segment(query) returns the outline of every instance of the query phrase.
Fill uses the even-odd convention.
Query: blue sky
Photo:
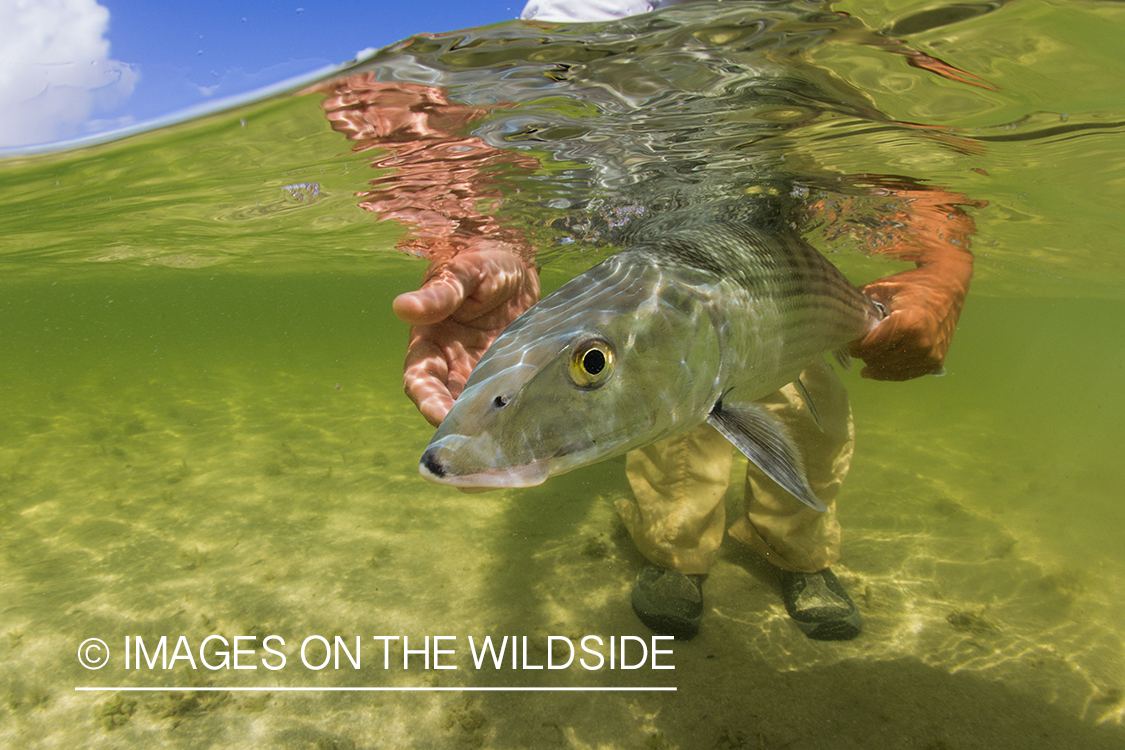
[[[524,0],[407,0],[403,3],[380,0],[358,3],[311,0],[191,0],[187,2],[156,2],[152,0],[0,0],[0,148],[41,144],[82,137],[146,123],[190,108],[238,95],[352,59],[361,49],[384,46],[418,32],[441,32],[513,19],[521,12]]]

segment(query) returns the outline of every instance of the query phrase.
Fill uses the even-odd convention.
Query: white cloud
[[[87,122],[95,112],[108,112],[123,103],[132,93],[139,76],[134,67],[109,58],[109,41],[105,38],[110,12],[94,0],[0,0],[0,147],[22,146],[49,142],[83,134]]]

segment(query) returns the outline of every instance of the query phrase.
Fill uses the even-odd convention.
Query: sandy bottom
[[[787,621],[769,568],[729,539],[705,589],[708,604],[702,632],[694,641],[656,645],[672,651],[635,669],[609,668],[609,641],[626,635],[626,665],[641,663],[639,640],[651,636],[633,616],[627,595],[641,560],[613,515],[612,500],[628,491],[619,460],[567,475],[525,492],[468,495],[423,483],[414,468],[429,431],[403,398],[366,383],[361,369],[296,372],[214,365],[163,371],[159,379],[122,384],[109,363],[55,383],[21,388],[28,398],[6,404],[0,446],[0,662],[0,743],[12,747],[247,747],[322,748],[433,747],[727,748],[1119,748],[1125,745],[1121,606],[1108,593],[1124,589],[1121,564],[1105,560],[1079,570],[1052,559],[1001,497],[981,491],[1021,468],[975,458],[990,436],[967,422],[905,435],[870,420],[841,510],[847,554],[836,570],[863,610],[866,632],[853,643],[812,643]],[[76,687],[675,687],[677,692],[80,692]],[[300,646],[311,635],[360,649],[360,666],[305,667]],[[206,669],[198,651],[207,636],[241,637],[240,669]],[[469,639],[515,637],[522,648],[517,663],[475,665]],[[601,637],[602,666],[584,651],[564,670],[523,668],[567,661],[566,644],[590,635]],[[77,662],[78,645],[91,636],[104,640],[112,653],[107,667],[91,672]],[[124,664],[125,637],[142,639],[155,667]],[[452,636],[430,644],[448,650],[426,669],[425,637]],[[323,642],[312,639],[304,656],[314,666],[326,659]],[[165,670],[154,652],[162,634],[172,661]],[[378,641],[374,636],[400,636],[414,652],[403,669],[402,641]],[[212,639],[203,657],[220,665],[220,640]],[[732,518],[741,503],[734,489],[728,497]]]

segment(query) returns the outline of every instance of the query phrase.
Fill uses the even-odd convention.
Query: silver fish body
[[[763,230],[728,214],[676,214],[663,217],[634,234],[634,244],[560,287],[518,318],[480,359],[463,392],[423,453],[419,471],[431,481],[464,487],[519,487],[539,484],[549,476],[587,465],[710,422],[772,477],[811,506],[823,508],[807,486],[798,448],[790,441],[787,431],[754,402],[792,381],[816,358],[864,336],[881,318],[881,309],[852,285],[828,260],[785,227]]]

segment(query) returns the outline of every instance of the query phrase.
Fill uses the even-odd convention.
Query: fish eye
[[[608,341],[598,336],[582,340],[572,351],[569,364],[568,373],[574,384],[583,389],[594,389],[604,384],[612,374],[614,367],[614,350]]]

